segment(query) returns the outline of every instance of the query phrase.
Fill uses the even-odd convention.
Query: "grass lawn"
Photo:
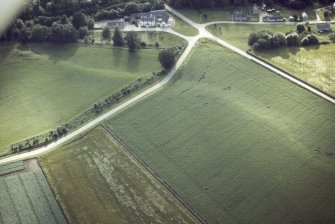
[[[170,16],[172,16],[175,22],[175,23],[172,29],[175,31],[187,36],[196,36],[198,34],[198,30],[189,24],[185,22],[177,17],[170,14]]]
[[[161,32],[138,32],[140,39],[146,43],[148,47],[154,47],[156,42],[158,42],[160,48],[167,48],[173,46],[183,45],[185,48],[187,44],[187,42],[181,38],[177,37],[174,35],[169,33]],[[91,35],[96,41],[100,42],[102,37],[102,35],[101,37],[102,31],[95,31],[91,33]],[[111,31],[111,37],[113,37],[113,31]]]
[[[67,45],[33,44],[22,46],[11,44],[1,44],[0,49],[0,125],[0,154],[6,152],[12,143],[46,132],[69,120],[99,101],[119,90],[131,82],[141,77],[149,75],[154,71],[160,71],[161,67],[157,59],[159,50],[155,49],[141,50],[135,53],[131,54],[125,49],[75,44]]]
[[[285,33],[291,31],[295,31],[297,26],[293,25],[273,24],[222,24],[218,24],[216,25],[211,25],[207,27],[207,30],[213,34],[221,38],[231,44],[243,50],[249,49],[248,42],[249,35],[254,32],[256,32],[264,30],[268,30],[272,32],[280,32]]]
[[[113,223],[195,223],[195,220],[158,181],[123,148],[115,140],[104,128],[98,127],[79,140],[58,149],[41,158],[41,164],[71,224],[72,223],[98,223],[102,224]]]
[[[283,48],[260,52],[256,52],[256,54],[267,60],[275,65],[322,90],[329,94],[335,96],[335,70],[333,57],[335,50],[335,44],[329,44],[327,45],[321,45],[318,47],[299,47]],[[290,31],[295,30],[295,25],[261,25],[219,24],[215,26],[212,25],[207,28],[210,32],[237,47],[244,50],[250,49],[247,43],[250,33],[265,30],[269,30],[273,32],[280,32],[284,33]],[[318,34],[319,41],[329,41],[329,35]],[[312,24],[312,32],[316,33],[316,26]]]
[[[199,10],[191,9],[183,9],[177,10],[181,13],[193,21],[197,23],[204,23],[216,21],[231,21],[232,19],[232,15],[234,11],[236,8],[229,6],[228,6],[223,9],[215,8],[217,9],[203,9]],[[207,17],[205,15],[206,13]]]
[[[192,52],[191,56],[174,79],[160,91],[112,118],[108,122],[109,127],[145,162],[203,217],[210,223],[261,223],[265,224],[298,223],[335,223],[335,178],[335,117],[335,106],[319,97],[297,86],[249,60],[210,42],[203,42]]]
[[[259,52],[257,54],[271,63],[293,74],[299,78],[307,82],[329,94],[335,97],[335,62],[334,60],[335,44],[330,44],[326,45],[321,45],[317,47],[291,48],[284,48],[272,50],[271,51]]]

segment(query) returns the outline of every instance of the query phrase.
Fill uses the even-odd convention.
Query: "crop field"
[[[66,220],[61,212],[45,178],[41,170],[36,170],[34,171],[21,173],[14,175],[3,177],[0,176],[0,224],[44,224],[46,223],[51,224],[66,224]]]
[[[0,154],[5,153],[9,148],[10,144],[48,131],[69,120],[101,100],[141,77],[147,76],[162,69],[157,59],[159,49],[144,49],[132,54],[125,49],[76,44],[68,45],[32,44],[24,46],[12,44],[2,45],[0,47],[0,131]]]
[[[194,28],[194,27],[187,23],[177,17],[170,14],[170,16],[174,18],[175,23],[172,29],[175,31],[187,36],[196,36],[198,34],[198,30]]]
[[[335,106],[319,97],[299,87],[245,58],[210,42],[202,41],[185,63],[175,78],[162,90],[110,119],[108,125],[149,167],[167,183],[209,223],[261,223],[265,224],[298,223],[335,223],[335,138]]]
[[[197,222],[186,209],[180,205],[178,201],[141,165],[131,156],[127,150],[120,146],[110,134],[103,127],[98,127],[90,132],[82,138],[72,143],[62,147],[41,158],[41,165],[45,172],[48,179],[57,195],[68,218],[71,223],[95,223],[106,224],[114,223],[118,224],[127,223],[195,223]]]

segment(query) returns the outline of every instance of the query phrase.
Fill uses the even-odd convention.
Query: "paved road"
[[[123,103],[106,113],[98,117],[84,126],[54,142],[53,142],[46,146],[35,150],[4,158],[0,160],[0,165],[2,164],[34,157],[50,151],[64,143],[88,131],[116,113],[137,102],[150,94],[154,93],[157,90],[168,83],[176,73],[196,43],[201,38],[206,38],[210,39],[226,48],[227,48],[269,69],[279,75],[290,80],[300,86],[333,103],[335,103],[335,99],[304,83],[284,73],[272,66],[248,54],[244,51],[226,42],[210,33],[205,28],[212,23],[200,24],[194,22],[170,7],[166,5],[166,9],[194,27],[198,29],[199,33],[196,37],[188,37],[176,32],[171,29],[149,28],[141,28],[141,31],[154,31],[152,30],[167,32],[174,34],[187,40],[188,41],[188,45],[172,70],[167,75],[164,79],[155,85],[141,93]]]

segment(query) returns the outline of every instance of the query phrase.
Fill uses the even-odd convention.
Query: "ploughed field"
[[[0,191],[0,224],[43,224],[47,223],[54,224],[66,224],[66,221],[43,174],[37,164],[33,170],[19,172],[24,168],[24,162],[18,162],[12,164],[0,166]],[[13,172],[17,172],[19,173],[11,173]]]
[[[193,52],[174,79],[160,91],[112,118],[108,122],[109,127],[126,144],[156,173],[164,180],[209,223],[307,223],[335,223],[335,137],[335,106],[319,97],[254,63],[230,51],[210,42],[202,41]]]
[[[196,219],[137,161],[131,155],[128,151],[124,148],[102,127],[98,127],[93,130],[83,137],[48,154],[40,159],[42,167],[62,206],[68,218],[71,223],[94,223],[107,224],[114,223],[118,224],[127,223],[197,223]]]
[[[53,130],[101,100],[126,86],[141,77],[145,77],[162,69],[157,59],[159,51],[158,49],[143,49],[135,53],[129,53],[127,49],[121,49],[88,45],[73,44],[67,45],[37,44],[28,44],[24,46],[13,44],[2,44],[0,48],[0,142],[0,154],[5,153],[10,148],[10,144]],[[176,43],[180,38],[175,38]]]

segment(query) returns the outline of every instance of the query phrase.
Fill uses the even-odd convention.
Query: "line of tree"
[[[303,24],[297,26],[297,31],[293,32],[289,32],[285,34],[283,33],[274,33],[265,30],[253,33],[250,34],[248,40],[248,45],[252,47],[252,49],[257,50],[264,50],[276,48],[286,46],[298,46],[303,45],[301,46],[316,45],[320,43],[316,35],[311,32],[309,27],[307,32]],[[304,27],[302,29],[301,25]]]

